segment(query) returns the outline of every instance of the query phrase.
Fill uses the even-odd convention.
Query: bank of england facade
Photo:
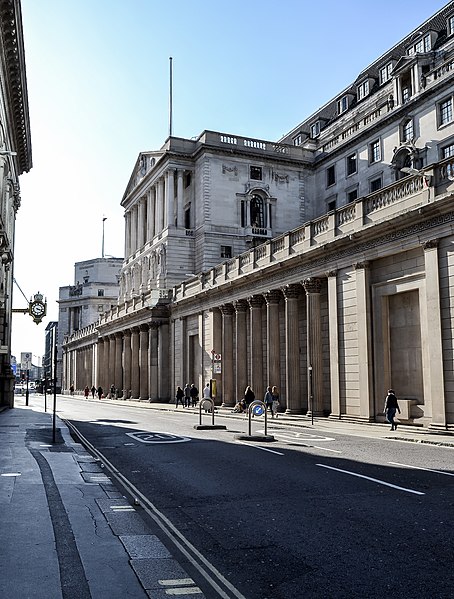
[[[125,211],[125,260],[122,268],[118,303],[95,323],[66,337],[63,349],[64,384],[81,389],[94,383],[108,390],[113,383],[121,398],[158,402],[173,401],[176,386],[194,382],[201,390],[208,380],[215,381],[216,403],[232,406],[250,384],[260,399],[268,385],[279,386],[282,411],[361,421],[381,421],[386,390],[392,386],[399,397],[403,422],[438,429],[454,428],[454,5],[452,1],[363,71],[352,84],[277,142],[205,130],[197,139],[168,138],[159,150],[139,154],[121,203]]]

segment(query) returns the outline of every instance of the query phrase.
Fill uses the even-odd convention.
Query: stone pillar
[[[425,394],[429,399],[432,409],[432,420],[430,424],[431,428],[446,429],[446,410],[444,376],[443,359],[440,290],[438,244],[439,240],[429,240],[424,245],[425,275],[425,298],[427,329],[428,333],[426,338],[427,350],[425,358],[429,361],[424,374],[424,386]]]
[[[123,378],[123,399],[129,399],[131,390],[131,331],[128,329],[123,332],[124,338],[124,355]]]
[[[323,415],[323,372],[321,330],[320,295],[322,281],[317,278],[308,278],[303,283],[306,294],[307,339],[308,397],[308,414]]]
[[[259,295],[248,298],[250,309],[250,339],[251,343],[250,350],[250,358],[251,386],[257,399],[263,399],[265,385],[263,379],[263,349],[262,326],[262,306],[264,302],[262,296]]]
[[[175,225],[174,210],[174,172],[172,168],[167,171],[166,192],[166,223],[167,227],[172,227]]]
[[[268,385],[280,387],[280,333],[279,310],[279,303],[282,296],[278,290],[271,290],[264,295],[267,308],[267,379]]]
[[[164,212],[163,208],[164,196],[164,182],[162,178],[159,178],[157,184],[156,207],[156,229],[155,234],[160,234],[164,228],[163,219]]]
[[[178,169],[177,172],[177,227],[184,227],[184,187],[183,183],[184,169]]]
[[[103,337],[99,337],[97,343],[98,360],[96,377],[96,381],[95,386],[103,386],[104,382],[104,356],[105,340]],[[68,386],[69,387],[71,374],[69,371]]]
[[[131,235],[130,239],[131,239],[130,255],[134,254],[137,250],[138,244],[137,232],[138,216],[138,209],[136,204],[131,209]]]
[[[140,327],[140,361],[139,365],[140,375],[140,400],[149,400],[149,373],[148,369],[149,359],[149,328],[148,324],[142,324]]]
[[[159,328],[158,333],[158,392],[160,401],[170,401],[170,395],[169,382],[170,384],[169,373],[170,368],[169,359],[169,325],[167,321],[162,321]]]
[[[139,399],[140,395],[140,373],[139,350],[140,346],[139,333],[139,328],[134,326],[131,330],[131,399]]]
[[[337,418],[341,418],[340,387],[339,358],[339,336],[338,313],[337,284],[337,271],[333,270],[326,273],[328,278],[328,311],[329,333],[330,370],[331,417]]]
[[[138,230],[137,239],[137,243],[138,249],[142,249],[145,244],[146,219],[146,198],[140,198],[138,205],[138,219],[137,232]]]
[[[298,300],[300,293],[300,285],[288,285],[282,290],[285,300],[285,388],[286,413],[299,414],[303,412],[300,381],[300,357]]]
[[[215,353],[220,354],[222,359],[222,312],[217,308],[212,308],[212,315],[211,323],[212,329],[212,349]],[[221,403],[222,385],[222,361],[221,364],[221,374],[212,371],[211,377],[216,380],[216,404]]]
[[[372,375],[373,361],[372,352],[371,329],[370,288],[368,262],[359,262],[354,265],[356,277],[356,292],[357,314],[358,340],[359,393],[360,417],[366,420],[374,421],[375,415],[373,398]]]
[[[155,188],[153,187],[148,191],[147,202],[148,202],[147,207],[147,241],[151,241],[154,237],[155,225]]]
[[[158,335],[159,321],[153,321],[150,323],[149,334],[149,353],[150,357],[149,378],[150,382],[149,387],[150,402],[155,402],[159,400],[158,389]]]
[[[236,349],[235,353],[236,387],[236,400],[243,398],[248,381],[247,374],[247,314],[249,306],[247,300],[239,300],[235,302],[236,320]]]
[[[233,356],[233,314],[234,312],[232,304],[227,304],[220,307],[222,315],[222,401],[222,405],[227,406],[235,406],[234,387]]]
[[[130,211],[124,213],[125,223],[125,259],[127,259],[131,254],[131,230],[130,232],[131,224],[131,216]]]
[[[108,375],[107,388],[104,394],[110,393],[110,386],[114,383],[115,373],[115,336],[110,334],[109,339],[109,347],[108,370]]]
[[[123,333],[119,332],[115,334],[115,364],[114,385],[118,391],[118,396],[122,395],[123,384],[122,369],[123,345]]]

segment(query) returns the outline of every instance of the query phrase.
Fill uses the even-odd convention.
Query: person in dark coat
[[[191,399],[192,407],[195,407],[197,404],[199,393],[197,388],[194,383],[192,383],[190,389],[190,395]]]
[[[251,386],[248,385],[245,390],[244,398],[246,405],[247,409],[248,409],[250,405],[255,399],[255,395],[251,387]]]
[[[101,399],[103,395],[103,390],[101,386],[99,386],[97,390],[98,398]]]
[[[94,399],[96,392],[96,387],[93,385],[91,389],[92,397]]]
[[[178,408],[180,401],[184,409],[185,405],[184,404],[184,393],[183,389],[179,386],[178,385],[176,392],[175,400],[176,402],[176,408]]]
[[[384,412],[387,420],[391,425],[390,431],[397,430],[397,424],[394,420],[396,412],[401,413],[397,398],[393,390],[389,389],[386,397],[385,402]]]

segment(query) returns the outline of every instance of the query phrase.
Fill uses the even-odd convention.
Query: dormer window
[[[393,63],[391,62],[384,66],[379,70],[379,74],[380,82],[381,85],[385,83],[391,79],[392,75]]]
[[[317,121],[313,124],[312,124],[310,128],[311,138],[315,138],[319,136],[320,134],[321,127],[320,125],[320,121]]]
[[[293,145],[296,146],[300,146],[302,142],[302,134],[300,133],[295,137],[293,139]]]
[[[447,28],[448,36],[450,36],[454,34],[454,15],[453,15],[449,17],[447,21]]]
[[[358,86],[357,91],[358,100],[362,100],[364,98],[369,95],[370,89],[370,81],[371,80],[367,79]]]
[[[343,96],[337,103],[338,114],[342,114],[343,112],[347,111],[349,103],[348,100],[348,96]]]
[[[432,37],[430,33],[428,33],[422,37],[418,40],[411,46],[407,50],[408,55],[412,55],[418,53],[425,53],[430,51],[432,47]]]

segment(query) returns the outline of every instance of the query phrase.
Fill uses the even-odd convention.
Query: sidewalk
[[[147,526],[137,511],[115,487],[98,462],[79,444],[73,441],[66,426],[57,417],[54,437],[52,414],[41,409],[42,396],[31,396],[28,408],[23,398],[16,398],[15,409],[0,411],[0,594],[1,599],[142,599],[146,598],[163,599],[174,586],[177,593],[184,587],[185,597],[203,599],[204,595]]]

